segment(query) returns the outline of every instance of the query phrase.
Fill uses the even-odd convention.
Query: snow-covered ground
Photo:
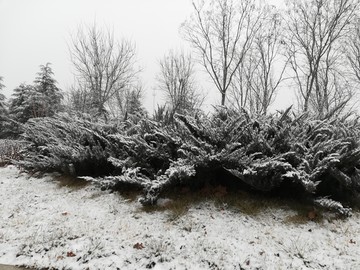
[[[170,218],[169,211],[145,212],[137,202],[130,201],[118,194],[100,190],[90,185],[80,188],[61,186],[50,176],[39,178],[32,178],[12,166],[0,168],[0,264],[24,265],[39,268],[45,267],[59,269],[255,269],[360,269],[360,216],[357,212],[351,218],[344,220],[323,221],[319,223],[309,221],[303,224],[285,222],[286,218],[295,214],[290,210],[268,208],[255,216],[251,216],[225,208],[220,208],[209,202],[193,206],[189,211],[175,219]]]

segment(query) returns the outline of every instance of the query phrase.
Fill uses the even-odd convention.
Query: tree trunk
[[[224,106],[225,106],[226,93],[225,95],[225,93],[221,93],[221,105]]]

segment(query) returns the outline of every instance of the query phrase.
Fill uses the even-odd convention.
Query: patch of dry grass
[[[90,184],[89,183],[89,182],[83,179],[71,176],[61,175],[57,175],[59,176],[55,176],[54,179],[57,183],[59,187],[68,187],[76,190],[79,189],[80,189]]]
[[[193,192],[186,193],[179,195],[178,193],[172,192],[165,195],[166,199],[159,204],[152,206],[142,206],[140,210],[148,213],[155,212],[159,212],[169,211],[169,221],[172,221],[186,214],[191,207],[194,207],[206,199],[206,198],[198,194]]]
[[[240,213],[251,216],[255,216],[263,212],[278,209],[290,210],[290,213],[296,213],[286,217],[282,222],[293,224],[304,224],[311,221],[318,222],[322,222],[324,218],[323,214],[314,210],[311,204],[286,198],[280,198],[267,196],[260,194],[255,194],[239,190],[228,191],[225,187],[219,186],[214,187],[210,186],[206,186],[200,190],[192,191],[186,188],[180,188],[171,192],[167,192],[163,197],[168,198],[155,206],[144,206],[138,211],[151,212],[162,212],[169,211],[169,221],[175,220],[186,214],[190,208],[196,207],[203,202],[212,202],[220,210],[225,210]]]

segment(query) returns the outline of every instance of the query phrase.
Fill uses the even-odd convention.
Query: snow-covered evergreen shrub
[[[160,193],[180,184],[189,185],[214,180],[223,185],[228,184],[230,177],[234,183],[263,192],[294,192],[310,198],[318,205],[326,205],[343,214],[350,213],[342,205],[357,197],[360,191],[360,149],[359,144],[360,126],[357,121],[331,120],[318,120],[305,115],[294,117],[290,115],[290,109],[279,115],[251,117],[245,112],[238,113],[221,109],[212,117],[201,115],[195,117],[175,115],[173,124],[168,126],[145,118],[135,123],[129,121],[117,124],[109,124],[93,123],[85,120],[67,116],[33,119],[26,124],[25,139],[30,143],[20,164],[28,169],[44,171],[56,171],[84,176],[104,188],[120,189],[131,186],[145,190],[142,203],[147,204],[155,203]],[[327,197],[328,201],[320,200]]]
[[[112,166],[107,160],[112,150],[110,143],[104,135],[107,134],[105,125],[96,124],[80,119],[74,119],[69,116],[62,115],[55,118],[48,117],[31,119],[26,123],[25,128],[24,139],[29,142],[24,155],[24,159],[18,163],[28,170],[47,171],[58,171],[66,174],[79,175],[89,175],[87,174],[101,175],[106,174],[111,172]]]
[[[162,175],[166,175],[172,161],[177,159],[177,149],[180,145],[174,132],[165,128],[160,128],[157,123],[146,119],[140,121],[136,124],[126,122],[119,125],[109,125],[98,123],[93,123],[85,120],[64,115],[53,118],[46,118],[30,119],[25,126],[24,140],[30,141],[23,158],[18,164],[29,170],[46,171],[57,171],[78,176],[113,176],[103,179],[107,184],[111,179],[114,183],[107,186],[118,186],[117,182],[122,183],[130,182],[135,185],[136,181],[140,183],[143,178],[133,172],[138,170],[143,175],[145,180],[140,185],[145,186],[146,182],[155,180]],[[137,179],[132,183],[131,178]]]
[[[190,145],[183,146],[179,151],[190,159],[189,163],[194,165],[195,169],[212,170],[217,167],[221,167],[247,185],[256,190],[267,192],[287,188],[291,188],[304,195],[315,199],[319,196],[328,196],[332,199],[346,202],[358,196],[360,191],[360,150],[359,143],[360,125],[355,121],[332,120],[328,119],[320,121],[304,115],[297,117],[290,117],[290,109],[278,116],[274,116],[251,118],[246,113],[238,114],[222,112],[217,119],[198,120],[183,116],[177,116],[180,130],[186,129],[188,133],[185,137]],[[337,207],[335,209],[343,214],[348,212]]]

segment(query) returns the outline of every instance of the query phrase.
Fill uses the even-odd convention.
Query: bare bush
[[[5,140],[0,140],[0,166],[4,166],[10,164],[14,161],[17,161],[21,159],[21,152],[24,147],[24,142],[19,141],[15,140],[11,140],[3,139]]]

